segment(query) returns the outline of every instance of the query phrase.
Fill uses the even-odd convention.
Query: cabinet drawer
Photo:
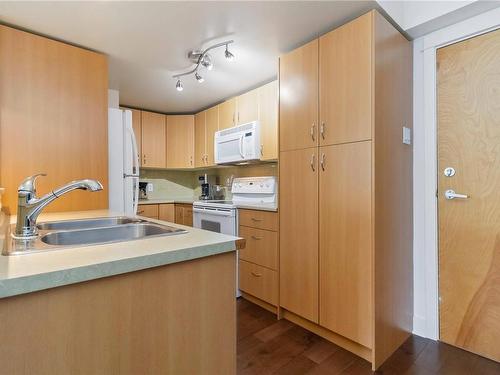
[[[239,289],[273,305],[277,305],[278,297],[278,276],[276,271],[242,260],[239,260]]]
[[[278,233],[276,232],[243,226],[239,226],[239,236],[246,239],[246,245],[245,249],[239,251],[239,255],[240,259],[244,260],[276,270],[278,261]]]
[[[275,212],[261,211],[255,210],[239,209],[239,224],[245,226],[256,228],[269,230],[274,231],[278,231],[278,214]]]
[[[156,204],[149,204],[147,205],[138,205],[138,208],[137,215],[155,219],[158,219],[159,213],[158,205]]]

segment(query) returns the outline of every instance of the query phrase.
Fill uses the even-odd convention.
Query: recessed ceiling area
[[[278,56],[331,29],[378,6],[374,1],[231,2],[0,2],[0,22],[25,29],[107,54],[109,58],[109,87],[120,91],[120,104],[167,113],[192,113],[276,78],[278,65]],[[180,92],[175,89],[176,80],[171,76],[193,66],[187,57],[188,50],[201,49],[229,38],[235,41],[229,48],[236,58],[231,63],[224,58],[224,49],[213,50],[214,70],[200,72],[206,80],[200,85],[192,75],[183,79],[184,90]]]

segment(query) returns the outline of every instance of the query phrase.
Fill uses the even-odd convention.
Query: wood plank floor
[[[277,321],[273,314],[239,297],[238,304],[238,353],[237,360],[238,374],[284,374],[288,375],[301,374],[349,374],[353,375],[372,374],[371,367],[368,362],[300,327],[290,322],[283,320]],[[412,335],[376,373],[381,374],[412,374],[481,375],[500,374],[500,364],[448,345]]]

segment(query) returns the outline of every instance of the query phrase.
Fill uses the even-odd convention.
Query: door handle
[[[320,163],[321,167],[322,170],[325,171],[325,160],[326,156],[324,152],[321,157]]]
[[[310,164],[312,171],[315,171],[315,154],[313,154],[312,153],[311,158]]]
[[[444,194],[446,199],[451,200],[456,198],[461,199],[468,199],[469,197],[468,195],[455,193],[455,191],[453,190],[446,190]]]
[[[324,140],[325,138],[325,122],[323,121],[320,126],[320,134],[322,139]]]
[[[253,272],[252,270],[251,273],[251,274],[256,277],[261,277],[262,275],[263,274]]]
[[[251,238],[255,240],[262,240],[263,238],[263,237],[252,235]]]
[[[313,141],[315,141],[315,123],[312,123],[310,130],[310,135]]]

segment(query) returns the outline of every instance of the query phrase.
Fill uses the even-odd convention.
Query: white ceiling
[[[358,1],[244,2],[205,1],[201,2],[0,2],[0,22],[16,26],[105,53],[109,56],[110,88],[119,90],[121,104],[168,113],[194,112],[273,79],[277,73],[277,56],[377,6],[376,1]],[[228,62],[223,58],[224,49],[213,51],[215,69],[209,72],[202,71],[206,81],[201,85],[191,77],[184,78],[184,92],[175,91],[175,80],[170,76],[191,66],[186,56],[188,50],[205,47],[214,42],[222,41],[227,39],[236,40],[230,50],[237,56],[234,62]]]

